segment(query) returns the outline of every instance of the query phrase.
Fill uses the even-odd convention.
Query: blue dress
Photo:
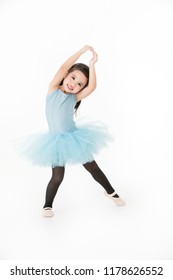
[[[94,160],[93,155],[97,154],[102,148],[106,146],[108,141],[112,140],[112,136],[107,131],[106,126],[99,122],[88,123],[80,125],[76,125],[73,118],[74,112],[74,107],[76,103],[76,98],[75,94],[65,94],[59,89],[57,89],[46,97],[46,114],[49,130],[48,132],[40,133],[32,135],[25,140],[20,147],[20,153],[34,164],[42,166],[49,166],[54,167],[59,166],[63,166],[68,163],[79,163],[84,164]]]

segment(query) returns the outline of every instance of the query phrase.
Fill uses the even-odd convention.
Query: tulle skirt
[[[103,124],[99,122],[97,122],[90,124],[84,124],[76,126],[76,129],[70,132],[57,133],[43,132],[29,136],[18,143],[18,151],[20,155],[31,162],[32,164],[42,166],[52,166],[50,167],[63,166],[69,163],[79,163],[83,164],[89,162],[90,162],[94,159],[93,156],[99,152],[103,148],[108,145],[106,144],[113,140],[113,136],[108,133],[107,127]]]

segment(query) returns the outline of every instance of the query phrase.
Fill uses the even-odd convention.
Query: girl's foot
[[[51,207],[47,207],[43,208],[43,216],[46,217],[53,217],[54,215],[53,211]]]
[[[125,206],[126,204],[116,193],[116,192],[111,193],[113,194],[107,194],[109,193],[105,192],[105,195],[112,199],[116,204],[118,206]]]

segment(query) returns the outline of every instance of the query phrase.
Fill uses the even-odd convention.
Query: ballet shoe
[[[127,204],[119,197],[114,197],[115,194],[116,196],[116,192],[111,193],[113,194],[109,194],[106,192],[104,192],[106,196],[110,198],[114,201],[117,206],[124,206]]]
[[[44,209],[43,207],[43,212],[42,213],[44,217],[53,217],[54,215],[53,211],[51,207],[45,207]]]

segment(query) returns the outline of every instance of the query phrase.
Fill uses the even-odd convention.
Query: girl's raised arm
[[[93,49],[92,51],[93,55],[89,63],[89,79],[88,86],[86,87],[78,93],[76,95],[76,100],[79,101],[91,94],[95,89],[96,87],[96,78],[95,63],[97,62],[98,58],[97,54]]]
[[[63,78],[65,78],[67,75],[68,71],[79,58],[80,56],[88,50],[93,51],[93,48],[90,46],[87,45],[85,46],[70,57],[63,63],[57,72],[53,79],[49,85],[48,93],[49,93],[58,88]]]

